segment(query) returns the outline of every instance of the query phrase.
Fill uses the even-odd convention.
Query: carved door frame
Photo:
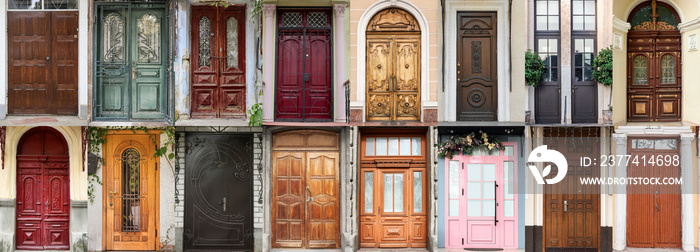
[[[103,225],[102,242],[104,250],[157,250],[160,245],[159,222],[160,212],[160,183],[159,158],[154,156],[155,151],[160,145],[155,139],[160,139],[160,130],[152,130],[147,132],[139,130],[135,131],[129,130],[109,130],[106,136],[106,140],[103,145],[103,156],[105,160],[103,168],[103,208],[102,217]],[[124,231],[124,227],[117,229],[122,224],[117,224],[115,214],[119,212],[115,206],[122,206],[118,201],[123,200],[122,193],[118,188],[122,189],[123,176],[122,171],[122,155],[128,150],[136,150],[139,155],[139,203],[136,209],[141,215],[130,219],[136,219],[137,230]],[[144,216],[147,217],[147,224],[141,225]],[[145,210],[141,210],[140,206],[146,204]],[[142,195],[145,190],[146,196]],[[146,230],[141,229],[145,226]]]
[[[364,55],[366,63],[366,86],[365,90],[366,104],[365,121],[397,121],[402,120],[421,121],[422,108],[421,71],[423,54],[422,47],[421,30],[415,17],[405,10],[398,8],[388,8],[376,13],[368,23],[365,36],[366,55]],[[375,65],[369,61],[381,59],[371,58],[371,47],[376,44],[381,55],[386,55],[384,59]],[[405,54],[404,65],[399,64],[399,54]],[[378,73],[377,79],[373,81],[371,73]],[[411,53],[415,55],[410,59]]]

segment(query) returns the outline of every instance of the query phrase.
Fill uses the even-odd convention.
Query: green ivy
[[[593,61],[593,71],[592,75],[594,80],[600,84],[607,86],[612,86],[613,82],[613,59],[612,46],[607,47],[607,48],[600,50],[596,56]]]
[[[262,126],[262,103],[256,103],[247,111],[248,117],[249,115],[249,120],[248,125],[251,126]]]
[[[545,67],[545,63],[540,57],[537,52],[532,52],[529,48],[525,55],[525,74],[526,84],[530,86],[537,87],[542,79],[543,74]]]

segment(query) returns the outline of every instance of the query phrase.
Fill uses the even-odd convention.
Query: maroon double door
[[[305,9],[282,9],[278,11],[277,58],[277,72],[276,95],[274,107],[276,119],[287,121],[327,121],[332,120],[333,111],[332,100],[332,58],[331,45],[332,37],[331,28],[331,12],[327,9],[320,9],[309,8]]]
[[[218,7],[206,5],[206,6],[192,6],[192,25],[191,29],[192,49],[192,59],[191,63],[192,71],[192,118],[228,118],[245,117],[246,106],[245,43],[245,6]]]
[[[30,130],[23,135],[19,143],[17,153],[17,192],[16,215],[16,249],[37,250],[49,249],[66,250],[70,248],[69,241],[69,213],[70,209],[69,184],[69,163],[68,146],[61,134],[52,128],[44,127],[39,127]]]

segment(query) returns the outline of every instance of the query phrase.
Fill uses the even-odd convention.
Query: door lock
[[[565,200],[563,204],[564,210],[564,212],[568,212],[568,205],[569,205],[567,200]]]

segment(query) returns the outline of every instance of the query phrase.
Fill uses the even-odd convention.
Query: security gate
[[[167,47],[168,35],[168,22],[164,4],[99,3],[97,3],[97,18],[95,26],[95,43],[96,53],[95,74],[94,115],[96,119],[164,119],[167,113],[168,97],[166,81],[168,74],[166,67],[169,59]]]
[[[246,250],[252,251],[254,242],[253,237],[253,140],[252,135],[244,135],[199,133],[186,135],[186,143],[187,149],[185,163],[185,212],[184,245],[186,249]]]

